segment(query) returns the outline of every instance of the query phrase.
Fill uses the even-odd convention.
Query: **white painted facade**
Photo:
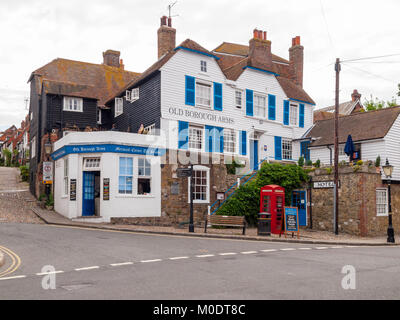
[[[259,142],[258,159],[275,160],[275,136],[292,140],[300,138],[313,124],[314,105],[305,103],[305,119],[304,128],[299,128],[299,115],[298,117],[297,126],[287,126],[283,125],[284,100],[289,100],[274,75],[266,72],[250,69],[246,69],[235,82],[227,79],[221,70],[215,58],[185,50],[179,50],[161,69],[161,130],[169,131],[169,148],[178,148],[178,121],[185,121],[191,124],[203,126],[208,125],[236,130],[236,141],[239,141],[239,131],[247,131],[247,158],[250,158],[250,145],[249,140],[256,138]],[[213,95],[211,93],[211,108],[185,105],[185,75],[194,77],[201,82],[208,83],[212,86],[214,82],[221,83],[223,87],[223,111],[214,111]],[[266,96],[266,109],[267,115],[264,119],[246,116],[246,89],[252,90],[256,93]],[[232,121],[228,123],[185,116],[186,111],[201,112],[218,118],[227,116]],[[276,121],[268,121],[268,94],[276,95]],[[292,147],[292,160],[297,162],[300,156],[300,143],[294,141]],[[236,108],[235,97],[236,90],[242,90],[242,109]],[[207,72],[201,72],[201,61],[207,61]],[[291,101],[291,103],[297,104],[299,109],[299,102]],[[236,145],[236,154],[240,148]]]

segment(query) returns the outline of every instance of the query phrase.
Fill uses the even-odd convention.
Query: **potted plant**
[[[381,167],[380,169],[381,163],[381,159],[380,155],[379,155],[376,160],[375,163],[376,171],[377,173],[381,173]]]
[[[45,203],[46,209],[50,211],[54,209],[54,198],[52,194],[50,194],[48,199],[47,199]]]

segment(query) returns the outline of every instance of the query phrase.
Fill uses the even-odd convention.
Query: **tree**
[[[374,98],[371,94],[371,97],[368,101],[367,98],[364,102],[364,106],[365,106],[367,111],[374,111],[392,107],[397,106],[397,102],[395,98],[393,97],[391,101],[386,101],[386,102],[377,98]]]

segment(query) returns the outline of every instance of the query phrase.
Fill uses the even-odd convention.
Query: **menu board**
[[[285,219],[284,217],[285,225],[285,236],[288,232],[292,232],[294,237],[294,233],[297,232],[299,238],[299,227],[298,220],[299,222],[298,215],[298,208],[292,208],[286,207],[285,210]]]
[[[77,180],[75,179],[71,179],[70,182],[70,201],[76,201],[76,196]]]
[[[109,201],[110,199],[110,179],[108,178],[104,178],[103,183],[103,200],[105,201]]]

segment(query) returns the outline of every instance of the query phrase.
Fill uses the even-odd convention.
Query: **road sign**
[[[46,184],[52,184],[53,182],[53,163],[51,162],[44,162],[43,165],[43,183]]]
[[[193,173],[193,172],[191,168],[185,168],[183,169],[177,169],[177,174],[178,178],[180,178],[191,177]]]

